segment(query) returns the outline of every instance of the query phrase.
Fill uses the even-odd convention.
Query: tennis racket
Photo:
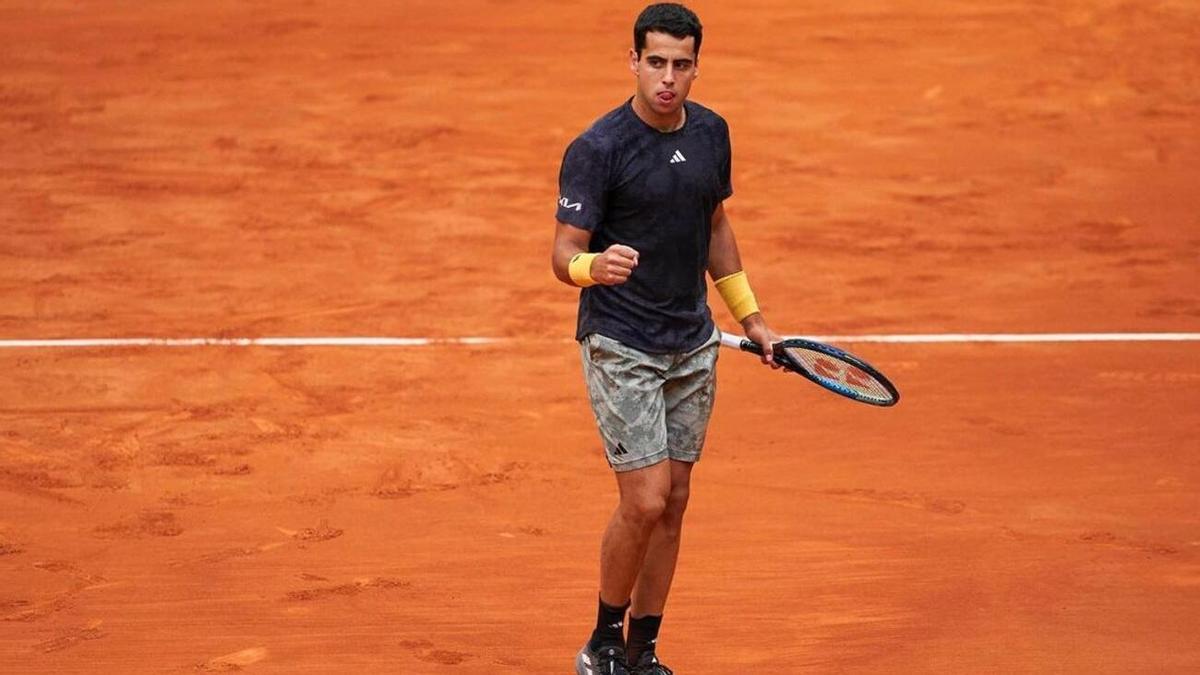
[[[787,370],[799,374],[830,391],[862,403],[885,407],[896,405],[900,398],[898,390],[883,374],[864,361],[847,352],[827,344],[807,339],[790,338],[774,344],[773,354],[775,361]],[[761,356],[764,350],[760,345],[744,337],[731,334],[721,333],[721,345]]]

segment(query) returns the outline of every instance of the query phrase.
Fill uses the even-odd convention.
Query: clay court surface
[[[0,339],[307,336],[500,337],[496,344],[395,347],[0,348],[0,669],[7,673],[565,673],[594,619],[599,534],[616,499],[584,394],[574,332],[575,292],[554,280],[549,265],[558,164],[568,140],[634,91],[624,60],[637,3],[433,2],[2,2],[0,7]],[[905,399],[888,411],[855,404],[726,351],[705,459],[698,465],[680,565],[659,652],[678,673],[1179,673],[1200,671],[1200,342],[845,344],[894,377]],[[727,204],[752,281],[776,330],[807,335],[1200,331],[1200,8],[1193,2],[745,2],[695,4],[707,27],[694,99],[723,113],[733,129],[735,196]]]

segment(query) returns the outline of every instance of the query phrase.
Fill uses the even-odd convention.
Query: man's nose
[[[664,72],[663,80],[662,80],[664,84],[670,84],[674,82],[675,78],[675,70],[672,65],[668,65]]]

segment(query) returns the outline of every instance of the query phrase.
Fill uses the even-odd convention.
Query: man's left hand
[[[756,313],[747,317],[741,322],[747,338],[763,347],[762,363],[771,366],[774,370],[783,367],[775,361],[773,355],[773,345],[781,341],[781,337],[768,327],[761,313]]]

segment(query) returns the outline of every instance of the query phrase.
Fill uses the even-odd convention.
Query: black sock
[[[636,664],[639,656],[644,652],[654,652],[663,615],[649,615],[644,617],[630,617],[629,635],[627,651],[627,659],[630,665]]]
[[[624,634],[623,630],[625,615],[630,603],[627,601],[623,606],[613,607],[599,600],[596,627],[589,642],[589,649],[596,650],[603,646],[615,646],[624,648]]]

